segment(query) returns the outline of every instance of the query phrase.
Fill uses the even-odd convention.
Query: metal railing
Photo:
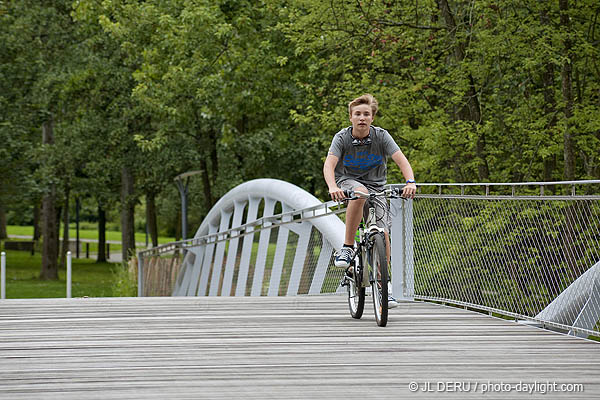
[[[8,255],[3,250],[0,254],[0,300],[6,299],[6,256]],[[69,250],[66,255],[66,298],[72,298],[72,254]]]
[[[344,207],[334,201],[300,210],[295,210],[257,219],[234,228],[193,239],[171,243],[138,253],[138,296],[190,295],[284,295],[336,293],[343,272],[338,268],[333,267],[333,247],[311,223],[313,219],[346,213]]]
[[[600,335],[600,181],[564,182],[421,184],[416,200],[392,204],[392,275],[394,295],[400,299],[433,301],[486,311],[491,314],[525,321],[582,336]],[[339,290],[340,270],[332,267],[333,248],[310,223],[311,219],[344,212],[343,207],[334,208],[335,203],[330,202],[323,205],[262,218],[229,230],[140,252],[139,295],[283,295],[333,293]],[[188,278],[195,265],[194,278],[185,283],[181,281],[186,269]]]
[[[421,193],[414,205],[414,242],[415,278],[414,295],[416,299],[434,301],[478,309],[582,336],[592,335],[600,336],[600,217],[600,181],[557,182],[502,184],[422,184]]]

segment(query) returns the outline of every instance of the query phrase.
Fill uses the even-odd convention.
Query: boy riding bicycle
[[[390,157],[397,164],[406,180],[406,184],[401,195],[407,198],[413,198],[416,191],[416,185],[410,164],[390,134],[384,129],[371,125],[378,110],[377,100],[371,94],[365,94],[351,101],[348,107],[351,126],[341,130],[334,136],[322,171],[333,201],[343,201],[346,197],[343,190],[366,192],[382,191],[387,179],[387,158]],[[346,210],[346,222],[344,246],[335,254],[335,267],[348,268],[355,254],[354,246],[355,236],[363,214],[365,198],[350,200]],[[386,254],[389,261],[390,254],[389,229],[389,219],[387,207],[377,207],[377,225],[385,229],[386,245]],[[394,307],[399,304],[390,296],[389,307]]]

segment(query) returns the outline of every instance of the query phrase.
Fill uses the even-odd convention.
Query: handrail
[[[338,214],[345,211],[345,206],[341,203],[330,201],[329,202],[299,210],[294,210],[267,217],[262,217],[255,220],[228,230],[227,231],[204,235],[198,238],[188,239],[169,243],[138,252],[141,256],[156,255],[171,251],[177,248],[184,248],[193,247],[201,244],[214,243],[220,242],[249,235],[271,227],[275,224],[279,226],[293,223],[297,223],[332,214]],[[254,228],[250,232],[248,228]],[[335,206],[338,209],[332,210]],[[324,211],[318,214],[317,211]],[[312,215],[305,215],[311,213],[312,211]]]
[[[460,183],[418,183],[418,186],[537,186],[562,185],[585,184],[600,184],[600,180],[580,180],[578,181],[562,181],[540,182],[519,182],[513,183],[491,182],[482,182]]]
[[[330,214],[338,214],[345,211],[345,207],[341,202],[329,201],[321,204],[303,209],[290,211],[267,217],[263,217],[223,232],[208,234],[198,238],[188,239],[167,244],[140,251],[139,254],[143,256],[160,254],[171,251],[175,248],[184,248],[196,246],[205,243],[215,243],[228,240],[237,237],[241,237],[267,228],[274,224],[281,225],[308,220]],[[466,186],[534,186],[592,184],[600,184],[600,180],[583,180],[579,181],[537,182],[503,183],[419,183],[418,186],[453,186],[457,187]],[[539,199],[539,196],[524,195],[518,196],[514,193],[510,196],[490,195],[486,189],[486,195],[468,195],[430,194],[417,194],[416,197],[426,198],[443,196],[447,198],[472,198],[476,199],[483,198],[491,200],[495,199],[516,198],[524,200]],[[546,198],[554,200],[569,200],[574,196],[583,200],[600,200],[600,195],[577,195],[573,194],[569,196],[545,196]],[[401,187],[405,184],[390,184],[389,187]],[[305,216],[304,214],[312,212],[313,216]],[[323,214],[315,214],[319,210],[323,210]],[[334,212],[331,207],[338,207]],[[255,228],[249,232],[248,228]],[[544,196],[543,190],[540,196]],[[239,233],[232,235],[235,231]]]
[[[490,191],[490,187],[506,187],[511,188],[511,195],[494,195],[500,198],[504,198],[508,197],[515,198],[521,198],[526,196],[533,197],[530,195],[519,195],[516,191],[516,187],[534,186],[538,186],[540,191],[540,196],[545,196],[545,188],[548,186],[571,186],[571,190],[570,195],[556,196],[551,197],[556,200],[569,199],[576,197],[581,200],[583,195],[577,195],[576,190],[576,186],[583,185],[600,184],[600,180],[581,180],[577,181],[565,181],[543,182],[527,182],[505,183],[499,182],[443,183],[419,183],[417,188],[426,187],[437,187],[438,191],[437,196],[448,196],[442,193],[442,187],[458,187],[462,190],[460,196],[479,196],[477,195],[465,195],[465,187],[485,187],[485,195],[488,199],[491,198]],[[600,199],[600,194],[598,195],[585,195],[587,199],[595,200]],[[401,185],[393,184],[390,186],[399,186]],[[427,196],[436,196],[430,194]],[[418,196],[420,191],[419,189]]]

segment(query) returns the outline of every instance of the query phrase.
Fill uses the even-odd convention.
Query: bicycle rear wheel
[[[375,235],[373,239],[373,245],[369,252],[368,259],[370,274],[374,309],[377,325],[384,328],[387,324],[388,318],[388,266],[385,247],[385,241],[384,234],[380,233]]]
[[[365,296],[365,289],[366,288],[362,287],[361,280],[362,282],[361,275],[357,272],[356,261],[352,268],[353,273],[353,277],[348,279],[348,301],[350,313],[353,318],[357,319],[361,318],[364,310]]]

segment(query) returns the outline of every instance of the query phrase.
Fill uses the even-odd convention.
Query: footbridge
[[[368,395],[383,398],[533,398],[598,398],[600,394],[600,275],[600,181],[505,184],[424,184],[414,200],[391,202],[392,282],[394,296],[403,300],[391,313],[387,328],[378,328],[368,307],[361,321],[349,317],[345,294],[339,287],[341,272],[332,266],[333,252],[342,245],[344,205],[324,202],[288,183],[266,178],[241,184],[219,200],[192,238],[138,253],[138,298],[108,299],[3,300],[0,304],[0,398],[106,398],[363,398]]]
[[[405,301],[420,300],[463,307],[583,337],[600,335],[600,181],[574,181],[507,184],[422,184],[415,200],[390,200],[392,290],[395,297]],[[259,179],[239,185],[223,196],[210,211],[191,240],[173,243],[138,253],[139,296],[287,296],[344,293],[339,284],[343,272],[333,266],[333,254],[344,242],[344,205],[332,202],[323,203],[306,191],[289,183],[271,179]]]

